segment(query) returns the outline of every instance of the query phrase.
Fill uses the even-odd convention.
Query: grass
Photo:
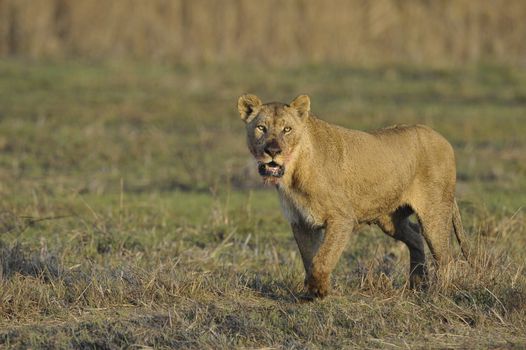
[[[511,67],[487,66],[445,70],[403,67],[310,66],[274,68],[235,65],[169,66],[122,63],[2,61],[0,68],[0,347],[27,348],[232,348],[324,348],[328,347],[407,348],[521,348],[526,346],[526,276],[524,258],[526,242],[523,207],[526,202],[526,115],[526,72]],[[236,96],[249,90],[265,99],[291,100],[298,93],[310,93],[313,110],[323,119],[349,127],[365,129],[396,123],[427,123],[443,133],[454,145],[458,159],[458,195],[468,238],[476,252],[473,267],[458,259],[450,264],[446,279],[434,282],[429,293],[414,293],[406,288],[407,249],[370,227],[353,236],[333,276],[334,294],[325,300],[311,303],[299,302],[304,273],[297,250],[272,189],[262,188],[245,146],[244,131],[236,110]]]

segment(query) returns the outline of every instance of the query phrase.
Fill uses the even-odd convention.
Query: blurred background
[[[0,188],[11,195],[13,188],[32,195],[41,191],[58,199],[73,193],[102,195],[123,192],[134,194],[169,194],[177,191],[193,198],[194,194],[263,188],[244,142],[244,128],[236,112],[237,97],[244,92],[259,94],[264,101],[277,100],[288,102],[300,93],[311,94],[313,113],[331,122],[352,128],[371,129],[398,123],[426,123],[444,134],[455,146],[458,158],[459,192],[462,198],[493,208],[508,208],[513,211],[524,202],[526,194],[516,194],[517,187],[525,188],[526,78],[526,4],[519,0],[491,1],[303,0],[277,1],[216,0],[86,1],[46,0],[0,0]]]
[[[244,0],[154,0],[150,1],[118,0],[109,2],[101,0],[72,1],[62,0],[1,0],[0,5],[0,54],[4,56],[15,55],[34,58],[56,58],[79,57],[99,59],[121,58],[173,63],[224,62],[248,62],[286,64],[325,62],[337,62],[351,64],[396,63],[456,65],[469,63],[490,62],[525,64],[526,44],[526,5],[521,0],[509,0],[476,2],[467,0],[450,1],[350,0],[292,0],[288,1],[270,0],[257,2]]]

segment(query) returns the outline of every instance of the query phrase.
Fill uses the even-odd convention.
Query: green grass
[[[0,61],[0,347],[53,348],[187,347],[192,348],[268,347],[284,348],[366,347],[370,348],[427,347],[453,348],[480,347],[520,348],[526,346],[526,291],[524,206],[526,198],[526,71],[517,68],[486,66],[447,70],[401,67],[308,66],[275,68],[236,65],[210,66],[166,66],[124,63],[48,62],[5,60]],[[236,98],[243,92],[255,92],[265,100],[290,100],[299,93],[311,94],[313,111],[323,119],[351,128],[370,129],[396,123],[426,123],[444,134],[455,146],[459,176],[458,195],[468,238],[477,251],[474,266],[468,267],[460,258],[451,264],[447,280],[435,281],[428,294],[413,293],[405,288],[408,255],[405,247],[372,228],[365,228],[352,237],[333,277],[334,294],[324,301],[300,303],[303,270],[294,240],[281,214],[274,190],[262,186],[245,145],[244,129],[236,111]]]

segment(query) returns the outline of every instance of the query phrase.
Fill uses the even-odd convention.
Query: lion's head
[[[256,95],[246,94],[240,97],[238,101],[238,108],[241,118],[246,124],[248,147],[258,163],[258,169],[259,173],[267,183],[277,184],[287,170],[287,165],[290,161],[303,135],[304,123],[310,111],[310,98],[305,95],[300,95],[289,104],[275,102],[263,104]]]

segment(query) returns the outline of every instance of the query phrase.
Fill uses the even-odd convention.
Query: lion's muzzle
[[[273,161],[272,161],[268,163],[260,163],[258,167],[259,174],[262,176],[281,177],[284,175],[284,170],[285,172],[284,166],[277,163]]]

